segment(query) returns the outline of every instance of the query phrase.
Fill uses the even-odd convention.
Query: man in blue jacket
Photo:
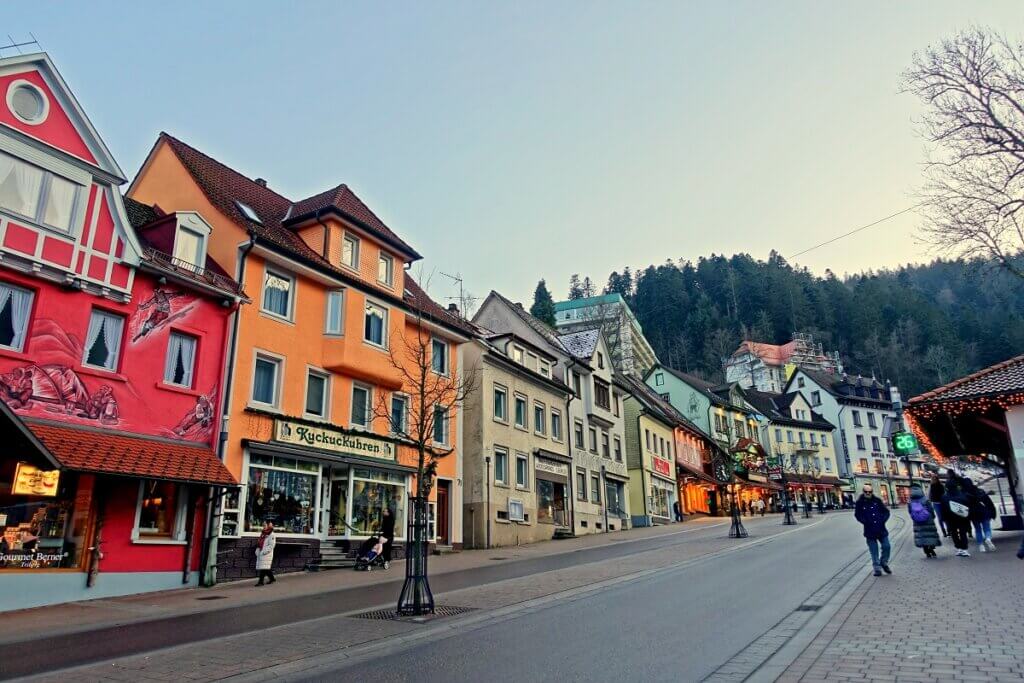
[[[855,506],[855,517],[863,525],[865,538],[869,549],[872,560],[874,576],[880,576],[883,570],[888,574],[892,573],[888,563],[890,552],[890,545],[886,523],[890,516],[890,511],[882,501],[873,495],[873,487],[869,484],[865,484]]]

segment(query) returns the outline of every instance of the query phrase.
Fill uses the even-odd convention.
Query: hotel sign
[[[57,495],[60,470],[41,470],[25,462],[18,462],[16,467],[12,490],[12,494],[52,497]]]
[[[285,420],[276,420],[274,438],[278,442],[300,446],[316,448],[346,455],[392,461],[396,461],[396,444],[372,435],[352,434],[329,428],[309,425]]]
[[[670,461],[660,458],[652,456],[652,466],[654,471],[664,476],[668,477],[672,477],[672,466]]]

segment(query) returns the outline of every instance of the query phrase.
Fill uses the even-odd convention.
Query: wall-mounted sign
[[[538,471],[546,472],[557,475],[568,476],[568,465],[553,462],[539,458],[535,458],[535,469]]]
[[[913,433],[905,431],[900,431],[892,434],[892,443],[895,454],[902,457],[907,455],[916,454],[919,450],[919,446],[917,438]]]
[[[349,434],[330,428],[315,426],[284,420],[275,420],[275,441],[284,443],[321,449],[343,454],[393,461],[396,459],[396,446],[393,442],[371,435]]]
[[[661,458],[655,457],[652,456],[652,466],[654,471],[664,476],[668,477],[672,477],[672,466],[670,462]]]
[[[60,472],[59,470],[41,470],[25,462],[18,462],[16,468],[12,489],[12,493],[18,495],[27,495],[53,497],[57,495]]]

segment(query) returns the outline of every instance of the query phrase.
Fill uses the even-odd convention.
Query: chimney
[[[515,305],[518,309],[523,310],[523,306],[521,302],[516,302]]]
[[[267,186],[267,180],[263,178],[256,178],[254,182],[262,187],[266,188]]]
[[[459,308],[457,304],[453,303],[449,303],[448,308],[448,312],[459,317],[460,313]]]

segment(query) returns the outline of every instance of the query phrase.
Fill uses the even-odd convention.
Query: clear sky
[[[491,288],[527,302],[538,279],[544,277],[561,299],[570,273],[588,274],[602,285],[611,270],[715,253],[790,254],[910,206],[919,177],[924,144],[914,133],[919,104],[898,92],[898,80],[914,51],[975,23],[1024,37],[1022,2],[596,2],[421,3],[265,2],[55,2],[38,0],[0,5],[0,27],[18,40],[32,31],[52,57],[125,171],[133,176],[160,130],[166,130],[251,177],[262,176],[280,193],[298,199],[345,181],[396,231],[425,255],[424,269],[463,274],[468,291],[484,296]],[[911,213],[796,259],[814,271],[852,272],[930,259],[931,253],[914,236],[919,217]],[[430,292],[441,300],[454,290],[435,274]]]

